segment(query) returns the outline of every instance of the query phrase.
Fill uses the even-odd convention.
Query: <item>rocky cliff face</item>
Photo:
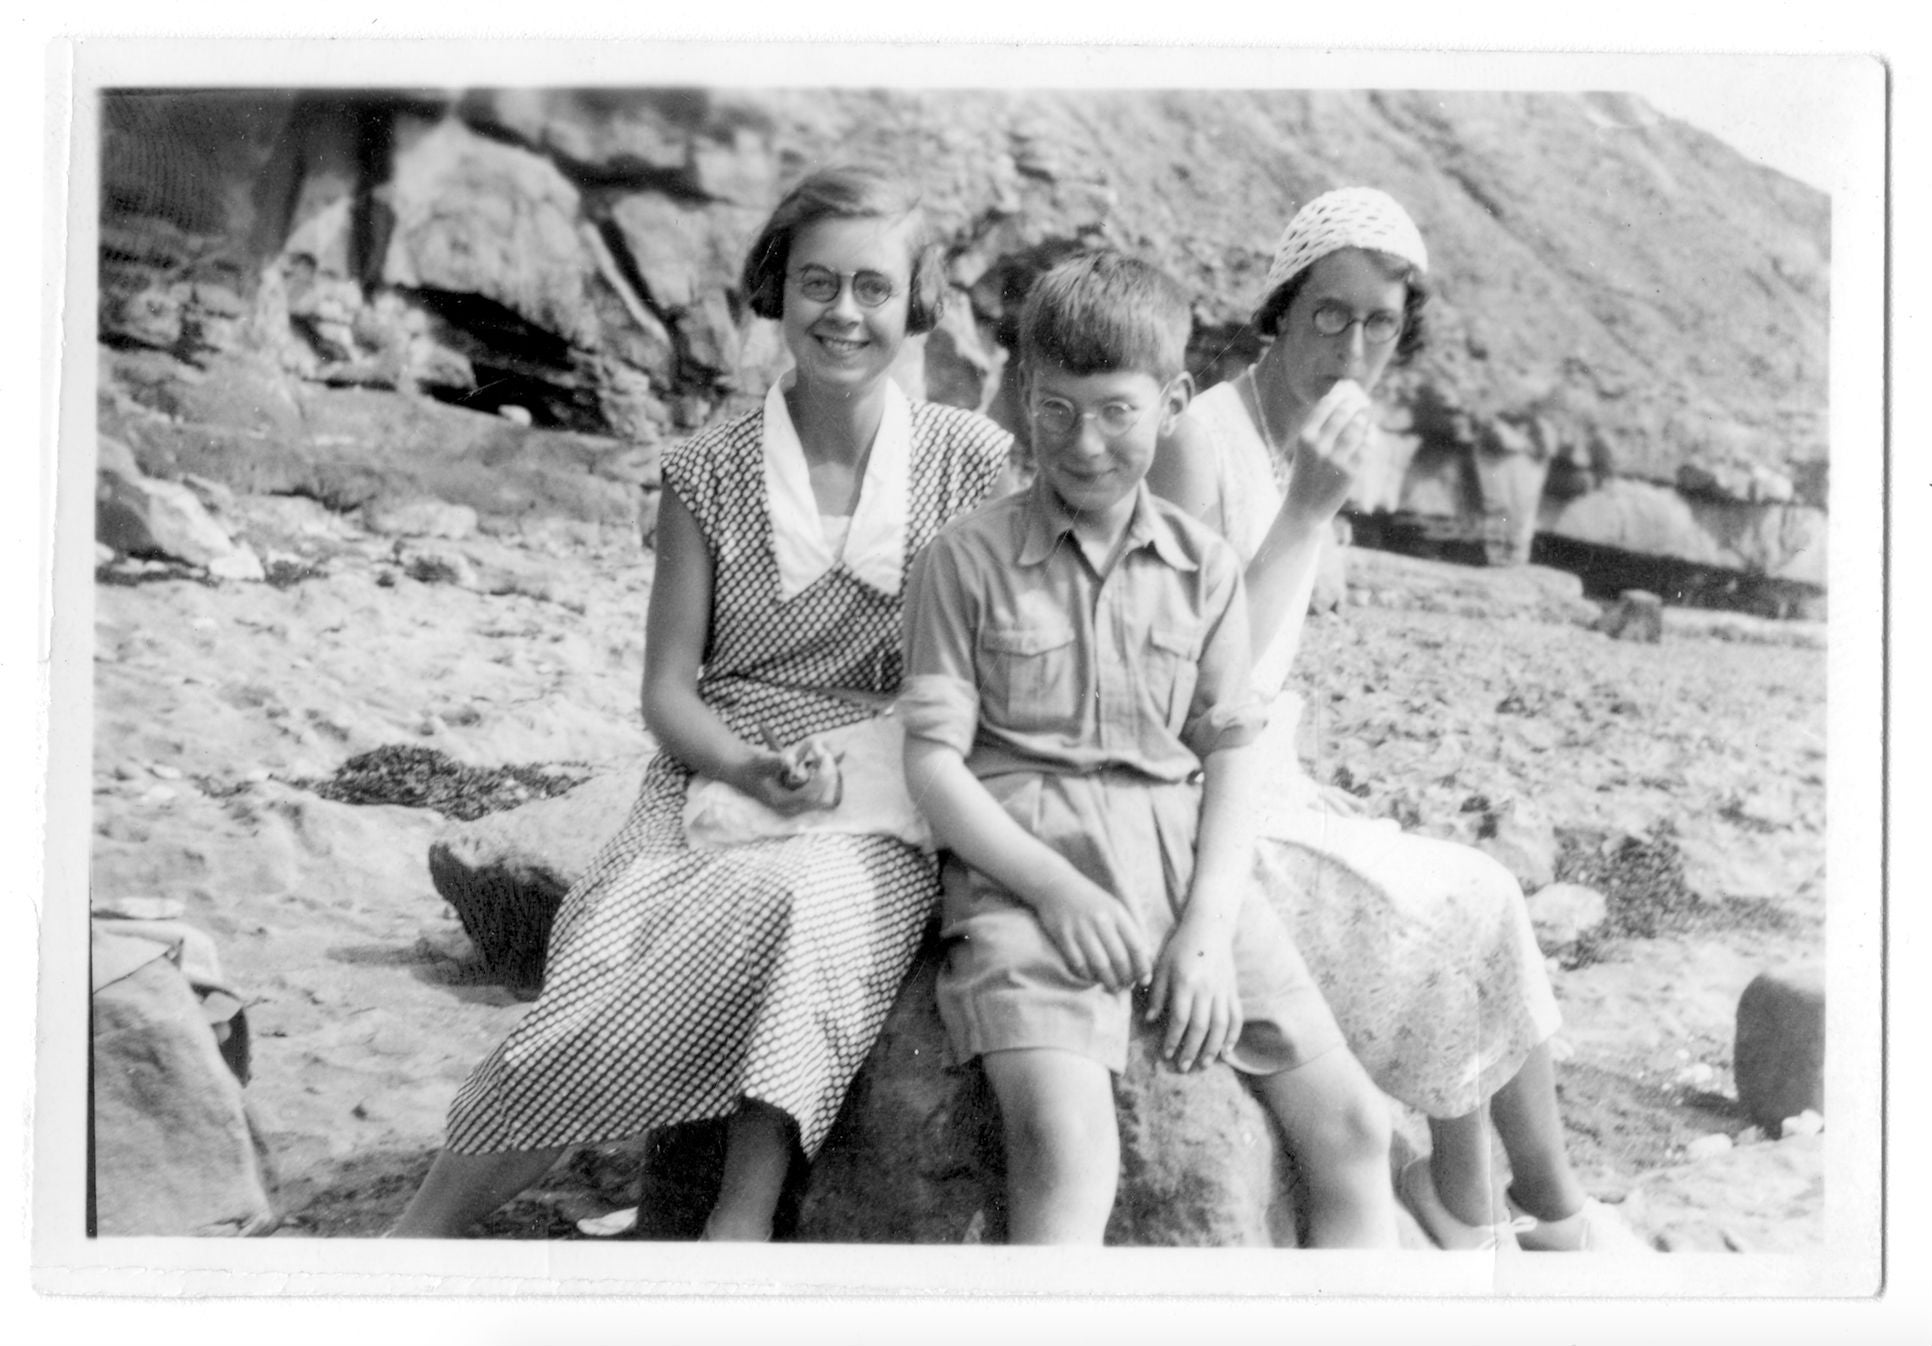
[[[785,187],[809,167],[841,158],[886,163],[921,182],[948,240],[955,301],[940,329],[910,349],[901,375],[917,392],[1002,414],[1000,324],[1033,263],[1062,249],[1103,241],[1156,259],[1199,294],[1194,360],[1204,382],[1230,373],[1256,344],[1244,326],[1281,227],[1299,204],[1328,186],[1373,182],[1404,200],[1424,228],[1438,278],[1432,348],[1388,384],[1383,436],[1353,503],[1370,532],[1476,544],[1494,562],[1553,547],[1579,564],[1660,557],[1687,573],[1814,592],[1823,587],[1830,202],[1628,96],[1395,92],[506,90],[448,94],[389,92],[118,93],[104,99],[101,295],[105,422],[153,473],[195,457],[194,471],[249,484],[249,453],[328,459],[311,413],[333,387],[433,399],[496,414],[490,434],[567,435],[577,457],[615,463],[756,397],[785,361],[773,327],[745,315],[734,282],[746,242]]]

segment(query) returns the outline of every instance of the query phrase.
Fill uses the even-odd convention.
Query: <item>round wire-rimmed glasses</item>
[[[790,279],[803,297],[817,303],[830,303],[836,301],[846,281],[850,280],[853,297],[863,307],[876,308],[890,300],[898,290],[891,277],[877,271],[865,270],[842,272],[816,265],[806,265],[790,273]]]
[[[1082,423],[1090,419],[1097,422],[1102,436],[1110,440],[1124,436],[1143,420],[1148,409],[1123,401],[1110,401],[1090,410],[1083,410],[1063,398],[1049,395],[1035,398],[1028,405],[1029,417],[1036,429],[1055,439],[1063,438],[1075,432]]]
[[[1380,310],[1359,317],[1344,305],[1330,301],[1317,305],[1312,316],[1314,328],[1322,337],[1338,337],[1358,322],[1362,325],[1365,340],[1371,344],[1385,344],[1395,338],[1402,329],[1403,319],[1401,314],[1386,310]]]

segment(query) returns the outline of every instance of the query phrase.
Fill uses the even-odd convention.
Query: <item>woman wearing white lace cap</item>
[[[1293,914],[1293,934],[1357,1056],[1386,1092],[1429,1115],[1433,1152],[1402,1170],[1398,1192],[1434,1240],[1445,1248],[1640,1250],[1643,1245],[1607,1208],[1587,1197],[1566,1157],[1549,1046],[1560,1020],[1517,884],[1506,868],[1472,848],[1400,832],[1392,822],[1363,820],[1304,775],[1293,751],[1300,699],[1282,687],[1297,648],[1324,542],[1360,467],[1372,415],[1370,395],[1386,369],[1410,359],[1423,345],[1429,257],[1418,229],[1401,205],[1379,190],[1355,186],[1325,193],[1301,207],[1281,237],[1253,323],[1269,345],[1244,373],[1201,394],[1160,449],[1149,485],[1222,531],[1244,559],[1258,674],[1277,699],[1269,730],[1279,764],[1267,798],[1257,872]],[[1510,1162],[1507,1192],[1491,1164],[1490,1121]]]

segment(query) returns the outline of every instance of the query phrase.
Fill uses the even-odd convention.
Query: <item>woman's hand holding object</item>
[[[1351,378],[1336,382],[1314,406],[1296,440],[1287,504],[1303,516],[1325,520],[1334,516],[1344,505],[1358,472],[1372,417],[1372,405],[1365,389]]]
[[[759,726],[768,747],[763,751],[755,751],[738,780],[732,782],[736,787],[782,815],[789,816],[815,809],[835,809],[842,799],[843,781],[838,759],[819,739],[809,738],[783,748],[767,727]]]

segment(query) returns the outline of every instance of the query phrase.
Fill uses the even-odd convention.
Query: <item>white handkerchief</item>
[[[907,546],[911,441],[911,404],[895,383],[886,382],[884,412],[868,461],[865,477],[842,550],[827,540],[812,490],[804,453],[783,396],[793,377],[788,374],[767,393],[763,426],[764,473],[774,550],[780,579],[781,600],[790,600],[841,563],[860,581],[888,596],[900,593]]]
[[[842,789],[838,806],[789,816],[780,814],[721,781],[695,774],[688,784],[683,819],[687,840],[694,849],[718,849],[814,831],[890,835],[928,852],[935,849],[929,825],[908,792],[903,769],[904,729],[900,718],[890,711],[817,736],[840,761]]]

